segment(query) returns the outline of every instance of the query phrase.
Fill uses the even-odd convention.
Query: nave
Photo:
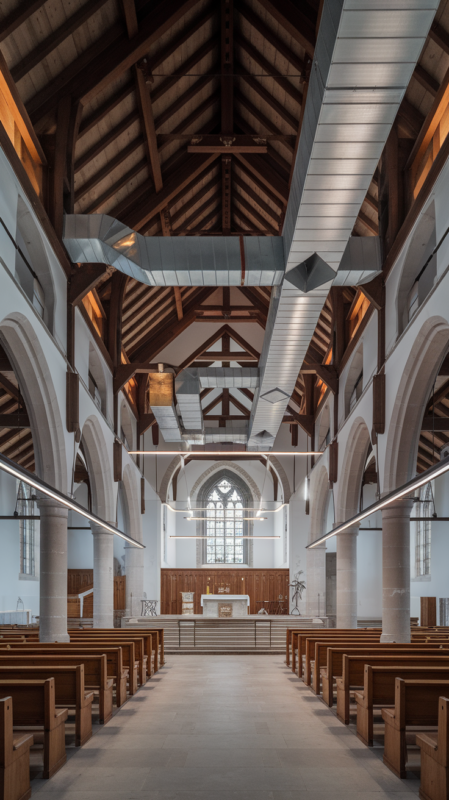
[[[334,715],[285,664],[283,656],[172,656],[158,674],[118,711],[108,725],[100,728],[83,748],[79,748],[51,781],[33,781],[32,788],[39,800],[148,800],[320,800],[328,796],[336,800],[402,800],[418,796],[419,781],[409,772],[406,780],[397,779],[381,761],[382,748],[367,749],[357,738],[352,727],[345,727]]]

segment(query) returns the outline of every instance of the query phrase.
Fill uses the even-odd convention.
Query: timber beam
[[[110,268],[102,264],[94,263],[85,263],[80,267],[72,269],[72,271],[69,282],[68,298],[68,302],[74,306],[78,305],[89,292],[95,287],[108,271]]]
[[[359,288],[362,293],[374,306],[378,310],[382,309],[385,304],[385,285],[383,275],[378,275],[368,283],[359,286]]]
[[[129,364],[121,364],[117,366],[115,372],[114,372],[113,387],[114,394],[118,393],[123,386],[136,374],[148,373],[157,368],[155,364],[151,365],[147,363],[131,363]]]
[[[316,374],[317,378],[323,382],[335,395],[338,391],[338,375],[336,367],[332,365],[325,365],[317,363],[313,363],[311,364],[304,364],[301,371],[304,375],[311,374]]]

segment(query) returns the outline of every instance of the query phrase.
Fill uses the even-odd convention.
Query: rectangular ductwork
[[[173,373],[167,373],[159,372],[149,374],[149,402],[153,413],[165,442],[181,442],[182,439],[180,426],[174,403],[174,398]]]
[[[438,0],[402,0],[399,4],[386,0],[325,0],[311,72],[305,110],[283,231],[286,273],[282,287],[273,290],[261,362],[261,384],[254,401],[251,415],[249,447],[256,449],[265,448],[274,442],[331,283],[355,285],[373,278],[381,264],[379,242],[361,238],[351,239],[351,233],[401,102],[424,44],[438,5]]]

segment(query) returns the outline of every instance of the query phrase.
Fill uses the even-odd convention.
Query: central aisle
[[[286,667],[281,656],[168,656],[168,664],[81,749],[75,754],[55,777],[32,789],[41,800],[145,800],[309,800],[378,800],[382,798],[409,799],[418,796],[419,780],[402,781],[394,777],[377,756],[360,742]]]

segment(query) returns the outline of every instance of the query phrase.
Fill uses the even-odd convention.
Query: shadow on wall
[[[37,227],[34,222],[31,214],[20,195],[18,199],[17,214],[16,243],[19,248],[16,252],[15,267],[15,278],[40,316],[44,321],[48,329],[53,333],[55,296],[53,280],[45,249]]]

